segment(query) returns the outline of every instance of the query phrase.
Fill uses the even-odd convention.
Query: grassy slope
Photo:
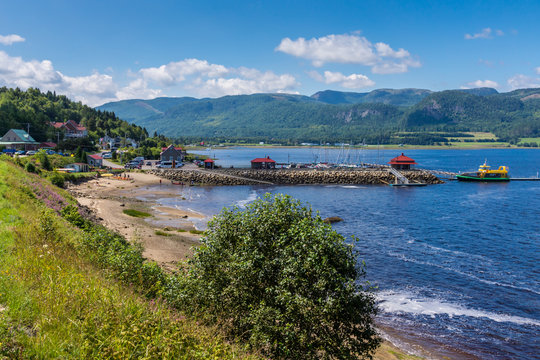
[[[123,359],[130,358],[147,359],[253,359],[261,357],[249,354],[237,345],[227,343],[216,328],[203,327],[197,321],[169,308],[160,300],[150,300],[136,293],[137,283],[127,287],[117,279],[129,277],[110,264],[115,257],[108,248],[107,254],[99,254],[101,249],[97,249],[89,256],[84,247],[89,235],[70,224],[52,210],[75,202],[68,194],[36,175],[25,172],[18,166],[0,159],[0,260],[0,359],[57,358],[69,359],[94,358]],[[404,354],[387,344],[383,344],[374,357],[379,360],[418,359]],[[109,267],[102,264],[109,261]]]
[[[215,329],[200,326],[193,320],[187,319],[179,312],[170,310],[159,301],[147,301],[112,278],[111,273],[104,269],[100,270],[81,257],[76,250],[76,244],[84,234],[36,200],[32,187],[36,184],[38,188],[52,190],[51,186],[37,176],[26,173],[14,165],[0,160],[0,291],[0,358],[12,359],[41,358],[113,358],[228,359],[248,357],[244,352],[226,342]],[[60,192],[59,196],[72,201],[67,194]],[[49,201],[55,196],[48,195]]]

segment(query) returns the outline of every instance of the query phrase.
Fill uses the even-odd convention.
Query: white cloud
[[[140,69],[139,73],[145,81],[154,82],[162,86],[170,87],[179,85],[193,92],[198,96],[213,97],[228,95],[250,94],[264,92],[283,92],[291,90],[298,85],[295,78],[291,75],[287,74],[278,75],[270,71],[262,72],[256,69],[243,67],[235,68],[228,68],[222,65],[211,64],[204,60],[192,59],[187,59],[179,62],[173,62],[159,67]]]
[[[40,61],[36,60],[25,61],[20,57],[12,57],[0,50],[0,84],[9,87],[18,87],[22,89],[26,89],[30,87],[38,88],[43,91],[54,91],[65,95],[74,100],[79,101],[91,106],[96,106],[108,101],[112,101],[122,99],[128,93],[134,97],[145,98],[151,98],[156,92],[145,88],[129,86],[119,89],[112,76],[95,72],[91,75],[74,77],[65,75],[59,71],[55,70],[51,61],[47,60]]]
[[[540,67],[536,67],[538,68],[535,68],[536,73],[540,75]]]
[[[342,87],[350,89],[356,89],[374,86],[375,82],[370,79],[366,76],[361,74],[352,74],[347,76],[339,72],[324,71],[324,76],[317,72],[313,71],[308,74],[316,80],[328,84],[333,84],[338,83]]]
[[[266,92],[291,92],[298,84],[295,78],[288,74],[276,74],[270,71],[262,72],[256,69],[243,67],[237,68],[228,68],[222,65],[211,64],[204,60],[190,59],[150,68],[144,68],[134,72],[128,72],[128,76],[132,78],[128,85],[123,86],[116,82],[111,74],[103,74],[96,71],[90,75],[84,76],[68,76],[55,69],[51,61],[47,60],[34,60],[26,61],[20,57],[13,57],[0,50],[0,86],[17,87],[24,89],[31,87],[38,88],[43,91],[54,91],[91,106],[99,105],[106,102],[132,98],[147,99],[165,95],[161,87],[167,88],[178,87],[185,92],[202,97],[208,97]]]
[[[0,35],[0,44],[7,45],[12,45],[13,43],[20,42],[24,42],[25,40],[25,38],[15,34],[12,34],[8,35],[4,35],[6,36]]]
[[[407,72],[409,67],[418,67],[422,65],[417,61],[413,60],[409,52],[401,48],[397,51],[392,49],[389,45],[381,42],[374,44],[364,37],[357,34],[351,35],[347,34],[337,35],[333,34],[318,38],[314,38],[307,40],[301,37],[295,40],[288,38],[284,38],[275,50],[297,57],[311,60],[313,65],[317,67],[323,66],[326,63],[341,63],[358,64],[372,67],[372,71],[384,74],[388,73]],[[385,68],[391,68],[391,71],[384,71]]]
[[[534,78],[526,76],[521,74],[518,74],[506,80],[508,84],[512,90],[526,88],[539,88],[540,86],[540,78]]]
[[[481,30],[481,32],[474,34],[465,34],[464,38],[468,40],[479,39],[488,39],[493,37],[493,31],[492,29],[488,27]],[[505,33],[501,30],[496,29],[494,32],[496,36],[503,36],[504,34]]]
[[[487,87],[491,88],[495,88],[499,87],[499,84],[497,82],[490,80],[476,80],[476,81],[468,83],[466,88],[471,88],[469,87],[476,88]]]

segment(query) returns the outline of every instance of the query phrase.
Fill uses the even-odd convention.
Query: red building
[[[411,165],[415,165],[417,164],[414,159],[410,158],[406,156],[402,153],[401,155],[392,159],[389,163],[390,164],[392,168],[399,170],[410,170],[411,166]]]
[[[268,155],[266,158],[258,158],[251,160],[251,168],[254,169],[274,169],[276,166],[276,161],[270,159]]]
[[[214,160],[208,158],[204,160],[204,168],[207,169],[213,169],[215,165]]]

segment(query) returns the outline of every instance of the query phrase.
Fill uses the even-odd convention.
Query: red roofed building
[[[392,168],[399,170],[410,170],[411,166],[411,165],[415,165],[417,164],[414,159],[410,158],[406,156],[402,153],[401,155],[392,159],[389,163],[390,164]]]
[[[204,168],[207,169],[213,169],[215,165],[215,164],[214,160],[208,158],[204,160]]]
[[[57,129],[64,129],[65,131],[65,136],[68,138],[75,138],[86,137],[88,134],[87,129],[83,126],[79,125],[78,123],[73,120],[69,120],[65,123],[59,122],[51,122],[50,125]]]
[[[103,163],[102,157],[96,154],[91,154],[93,155],[87,155],[87,161],[90,166],[97,167],[102,167],[102,161]]]
[[[276,166],[276,161],[271,159],[270,159],[268,155],[266,158],[258,158],[251,160],[251,168],[254,169],[274,169]]]

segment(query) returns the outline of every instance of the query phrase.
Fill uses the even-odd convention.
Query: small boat
[[[493,182],[498,182],[509,181],[508,170],[506,166],[501,166],[496,170],[491,170],[486,161],[484,164],[480,166],[477,172],[465,173],[456,175],[458,181],[470,181]]]

